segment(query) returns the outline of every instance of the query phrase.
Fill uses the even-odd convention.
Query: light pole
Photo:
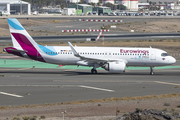
[[[20,15],[22,15],[22,0],[20,0]]]
[[[64,120],[64,117],[66,113],[67,115],[66,109],[64,112],[60,112],[63,114],[62,119]]]
[[[78,0],[77,1],[77,16],[78,14]]]

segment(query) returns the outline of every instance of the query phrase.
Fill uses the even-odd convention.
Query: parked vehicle
[[[10,12],[6,11],[0,11],[0,16],[6,15],[5,16],[11,15],[10,14]]]
[[[110,14],[108,13],[103,13],[104,16],[108,16]]]
[[[108,15],[111,16],[116,16],[116,13],[114,12],[112,12]]]
[[[91,13],[94,15],[98,15],[98,13],[96,12]]]
[[[33,13],[32,11],[32,15],[38,15],[40,13],[38,11],[34,11]]]

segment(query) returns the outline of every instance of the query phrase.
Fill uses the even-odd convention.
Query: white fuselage
[[[169,65],[175,63],[176,61],[173,57],[169,56],[162,56],[162,53],[167,53],[164,51],[159,49],[151,48],[138,48],[118,47],[74,47],[79,54],[80,55],[86,57],[101,59],[114,60],[124,60],[125,63],[126,61],[126,66],[160,66]],[[74,55],[70,47],[68,46],[53,46],[54,50],[53,52],[43,51],[40,52],[40,53],[47,63],[59,64],[66,65],[87,65],[87,64],[82,62],[82,60],[78,57],[74,56]],[[51,48],[51,46],[44,46],[47,48]]]

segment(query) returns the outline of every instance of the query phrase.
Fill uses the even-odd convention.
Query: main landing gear
[[[99,64],[94,64],[92,69],[91,70],[92,75],[93,74],[97,74],[97,72],[96,68],[100,67],[99,66]]]
[[[154,67],[150,67],[150,75],[154,75],[153,68]]]
[[[93,68],[92,70],[91,68],[91,73],[93,74],[97,74],[97,70]]]

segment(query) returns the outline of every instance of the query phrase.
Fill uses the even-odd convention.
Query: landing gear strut
[[[91,70],[92,75],[93,74],[97,74],[97,72],[96,68],[100,67],[99,66],[99,64],[94,64],[92,69]]]
[[[93,74],[97,74],[97,70],[93,68],[92,70],[91,68],[91,73]]]
[[[150,75],[153,75],[154,74],[153,69],[153,67],[150,67]]]

